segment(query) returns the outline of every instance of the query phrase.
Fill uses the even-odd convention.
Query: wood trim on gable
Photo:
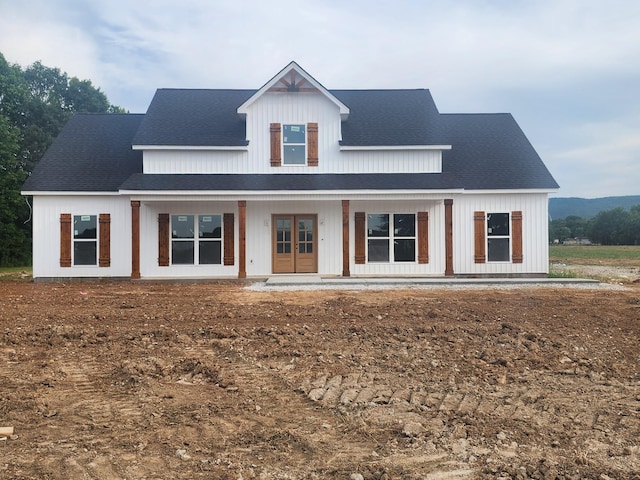
[[[281,134],[281,123],[270,123],[270,165],[273,167],[280,167],[282,164],[282,157]]]
[[[107,214],[100,214],[99,217],[99,267],[110,267],[110,225],[111,223],[110,214],[106,213]]]
[[[60,267],[71,267],[72,231],[72,215],[68,213],[62,213],[60,216]]]

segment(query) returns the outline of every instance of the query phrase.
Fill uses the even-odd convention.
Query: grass
[[[596,265],[620,267],[640,267],[640,245],[634,246],[606,246],[584,245],[551,245],[549,248],[549,259],[551,263],[562,263],[572,265]]]
[[[32,274],[32,267],[28,266],[23,266],[19,267],[0,267],[0,279],[14,279],[31,278]]]

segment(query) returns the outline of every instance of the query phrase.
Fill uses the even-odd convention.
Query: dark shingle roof
[[[434,130],[437,120],[438,112],[429,90],[331,90],[332,94],[350,108],[348,120],[342,123],[342,146],[364,146],[434,145]]]
[[[511,115],[507,114],[439,114],[428,90],[332,90],[332,94],[350,108],[349,118],[342,123],[343,146],[451,145],[452,149],[443,151],[443,174],[397,175],[325,175],[142,175],[142,152],[132,150],[132,145],[218,146],[246,146],[245,122],[236,109],[257,91],[253,90],[191,90],[163,89],[157,91],[146,115],[81,114],[73,117],[47,152],[23,187],[23,191],[116,191],[120,188],[134,190],[240,190],[292,190],[288,183],[296,178],[296,190],[335,189],[419,188],[423,189],[462,188],[469,190],[506,189],[556,189],[557,184]]]
[[[140,128],[133,141],[133,145],[219,146],[242,146],[247,144],[246,137],[245,121],[237,112],[237,108],[253,94],[256,90],[208,90],[186,89],[159,89],[154,96]]]
[[[436,135],[442,144],[452,145],[451,150],[443,151],[443,172],[447,172],[459,179],[467,190],[499,189],[557,189],[558,185],[514,119],[510,114],[440,114],[438,122],[438,131]]]
[[[173,190],[196,191],[263,191],[353,190],[370,190],[387,189],[391,190],[448,189],[462,188],[450,174],[413,174],[407,173],[397,174],[144,174],[140,173],[131,176],[122,186],[122,190],[149,191],[169,191]]]
[[[134,114],[77,114],[72,117],[46,152],[23,186],[23,191],[78,191],[97,192],[118,191],[120,184],[133,173],[142,171],[142,152],[132,150],[131,145],[132,139],[139,127],[144,115]]]

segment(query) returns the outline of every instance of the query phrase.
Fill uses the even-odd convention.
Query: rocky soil
[[[457,289],[278,291],[250,290],[242,283],[73,282],[44,284],[14,279],[0,280],[0,427],[13,426],[15,435],[0,441],[0,478],[17,479],[327,479],[625,479],[640,479],[640,285],[634,282],[616,289],[556,287],[507,289]]]

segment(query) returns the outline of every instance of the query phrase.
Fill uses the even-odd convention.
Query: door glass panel
[[[297,222],[298,228],[298,252],[301,254],[309,254],[313,253],[313,219],[302,219]]]
[[[291,220],[287,218],[278,218],[276,221],[276,253],[281,254],[291,254]]]

